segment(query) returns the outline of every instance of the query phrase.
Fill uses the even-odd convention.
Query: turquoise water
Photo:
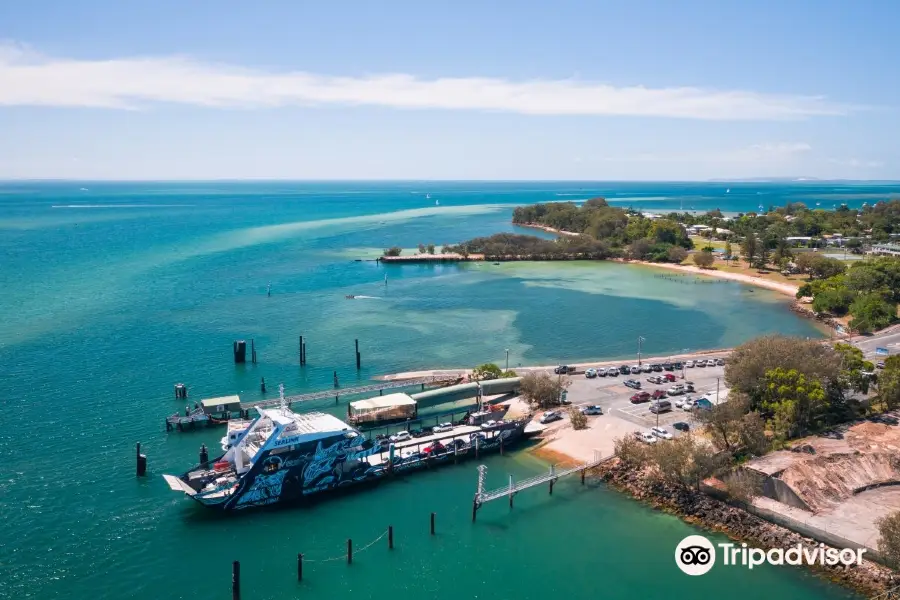
[[[0,538],[0,596],[51,598],[227,598],[232,560],[243,561],[245,599],[300,596],[294,576],[297,551],[313,559],[340,555],[349,536],[359,549],[391,523],[396,527],[398,549],[388,554],[385,539],[356,557],[354,564],[309,562],[302,591],[336,598],[397,596],[542,598],[553,591],[573,598],[604,597],[688,598],[728,585],[733,598],[843,598],[844,592],[795,571],[723,572],[690,580],[676,569],[671,552],[690,527],[601,488],[562,483],[549,499],[541,492],[521,495],[512,513],[503,505],[485,507],[474,527],[470,522],[474,463],[414,476],[308,508],[267,511],[221,520],[168,490],[159,475],[193,465],[200,444],[214,445],[221,430],[166,434],[162,419],[179,408],[171,386],[184,381],[193,399],[240,392],[245,400],[259,397],[259,377],[295,392],[330,387],[334,368],[345,386],[391,371],[466,366],[510,356],[511,365],[633,355],[637,335],[646,337],[645,352],[655,354],[732,345],[765,331],[820,336],[811,324],[792,315],[778,295],[730,283],[702,284],[656,277],[653,269],[599,263],[390,266],[364,260],[386,246],[453,243],[473,236],[511,230],[510,213],[515,204],[602,194],[656,210],[686,197],[736,212],[763,190],[773,203],[829,193],[851,204],[885,197],[889,187],[863,186],[832,191],[814,185],[747,187],[744,201],[719,202],[720,184],[392,183],[52,183],[0,183],[0,309],[0,387],[5,425],[0,434],[0,511],[5,535]],[[545,468],[526,453],[487,459],[492,484]],[[260,364],[235,367],[231,360],[231,341],[255,338]],[[151,476],[134,479],[133,442],[142,441]],[[297,335],[307,338],[309,365],[297,366]],[[353,339],[359,338],[364,369],[355,372]],[[427,536],[430,511],[437,511],[439,536]]]

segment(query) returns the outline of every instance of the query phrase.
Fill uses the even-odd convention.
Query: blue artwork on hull
[[[201,465],[179,477],[164,475],[172,490],[184,492],[203,505],[226,510],[238,510],[300,500],[311,495],[380,479],[391,473],[404,473],[425,467],[463,459],[481,452],[491,452],[522,437],[526,421],[503,422],[484,431],[474,427],[465,427],[418,442],[411,440],[398,447],[376,444],[336,417],[319,413],[295,414],[284,408],[277,410],[260,410],[260,417],[249,423],[237,442],[210,466]]]

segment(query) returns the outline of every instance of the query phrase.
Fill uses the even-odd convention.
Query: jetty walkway
[[[545,484],[549,484],[549,492],[552,496],[554,483],[559,479],[568,475],[580,472],[582,484],[584,484],[586,471],[614,458],[614,455],[602,456],[598,450],[594,450],[594,458],[586,462],[560,471],[556,470],[555,465],[551,465],[548,472],[541,474],[516,482],[511,474],[509,478],[509,484],[492,490],[485,490],[485,481],[487,469],[487,465],[479,465],[478,470],[478,484],[473,503],[472,520],[476,519],[477,510],[487,503],[505,497],[509,497],[509,504],[512,509],[514,495],[525,490]]]
[[[359,395],[368,394],[376,391],[381,392],[387,389],[394,389],[421,385],[423,390],[426,385],[446,384],[457,381],[461,375],[453,373],[442,373],[408,379],[388,381],[370,385],[348,388],[337,388],[330,390],[284,397],[289,405],[328,398],[338,398],[344,395]],[[273,408],[279,406],[281,398],[272,398],[272,399],[241,402],[241,409],[247,409],[256,407],[265,408]]]

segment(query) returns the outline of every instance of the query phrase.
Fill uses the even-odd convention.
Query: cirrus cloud
[[[62,58],[42,55],[20,45],[8,44],[0,46],[0,106],[82,107],[116,109],[135,109],[162,102],[204,107],[252,109],[292,106],[375,106],[402,109],[477,110],[539,115],[631,116],[710,120],[792,120],[823,116],[842,116],[861,109],[814,95],[781,95],[739,90],[715,90],[692,87],[663,87],[621,86],[571,79],[538,79],[522,81],[482,77],[421,78],[407,74],[380,74],[352,77],[297,71],[273,71],[206,62],[184,56],[128,57],[97,60]]]

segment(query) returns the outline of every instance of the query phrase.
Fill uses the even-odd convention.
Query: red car
[[[666,398],[667,394],[665,390],[661,389],[656,389],[652,394],[652,399],[657,399]]]
[[[422,449],[422,454],[432,454],[432,453],[436,454],[445,451],[445,446],[438,441],[435,442],[428,446]]]
[[[643,392],[639,392],[634,394],[630,399],[631,403],[639,403],[648,402],[651,398],[651,394],[645,391]]]
[[[676,378],[674,374],[670,373],[666,373],[664,376],[666,381],[671,382],[675,382]]]

